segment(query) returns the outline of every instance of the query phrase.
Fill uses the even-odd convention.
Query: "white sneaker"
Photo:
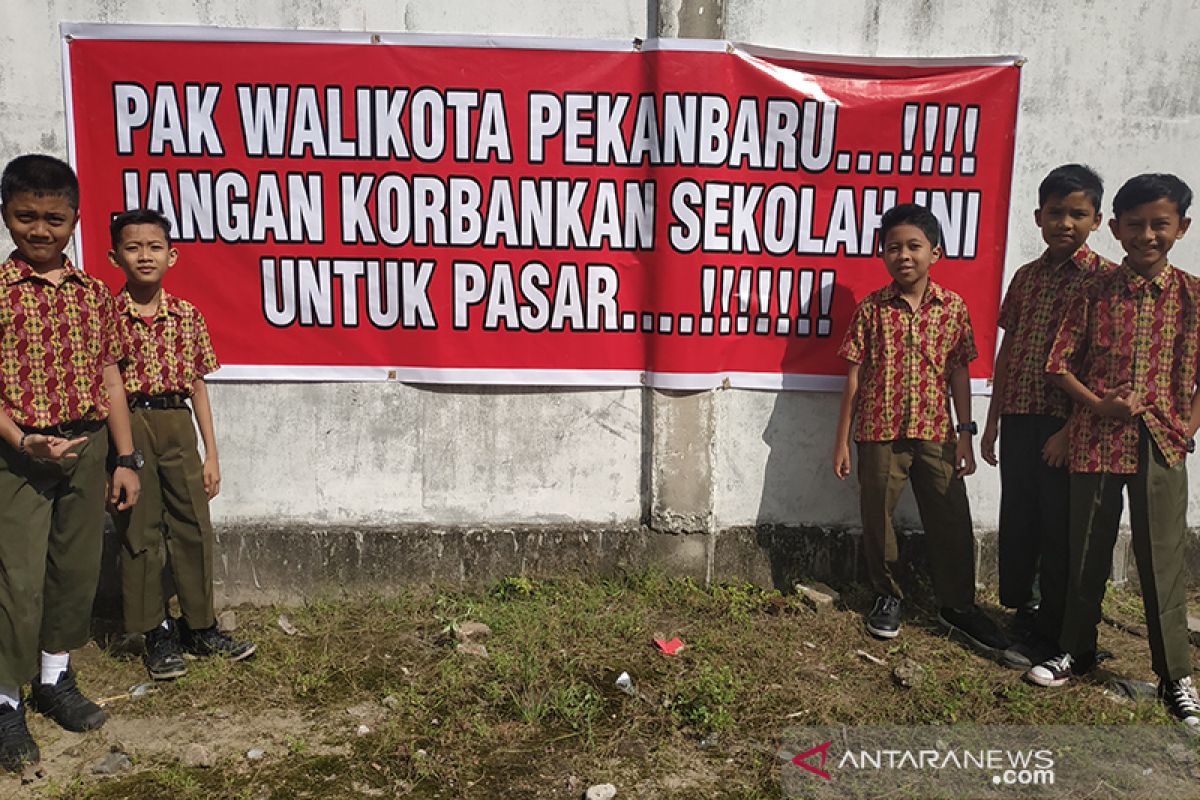
[[[1073,674],[1072,666],[1073,662],[1072,656],[1068,653],[1061,653],[1031,668],[1024,676],[1031,682],[1044,687],[1058,687],[1066,684]]]
[[[1193,729],[1200,728],[1200,698],[1191,676],[1183,678],[1160,685],[1160,694],[1171,715],[1187,727]]]

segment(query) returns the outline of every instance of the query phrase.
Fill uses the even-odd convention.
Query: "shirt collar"
[[[1126,262],[1122,262],[1120,269],[1124,278],[1126,292],[1133,295],[1139,294],[1147,288],[1153,289],[1156,295],[1169,288],[1174,280],[1174,268],[1168,263],[1160,273],[1152,279],[1148,280],[1138,273]]]
[[[14,251],[0,269],[0,279],[6,286],[30,279],[48,282],[38,274],[28,262],[21,258],[18,252]],[[83,272],[75,267],[68,257],[64,256],[64,263],[65,271],[63,275],[63,281],[70,279],[79,282],[83,282]]]
[[[180,314],[174,297],[169,295],[164,288],[161,292],[159,305],[153,319],[157,320],[166,318],[168,314]],[[131,318],[144,319],[143,315],[139,312],[127,288],[122,288],[120,297],[124,304],[125,311]]]
[[[1040,260],[1043,266],[1054,268],[1069,265],[1081,271],[1093,271],[1099,268],[1100,256],[1084,243],[1066,259],[1056,262],[1051,258],[1049,249],[1045,250]]]
[[[945,305],[947,297],[947,291],[942,287],[931,279],[928,283],[920,304],[922,306],[930,302],[934,302]],[[882,299],[886,302],[890,303],[901,297],[901,290],[897,283],[893,281],[884,288]]]

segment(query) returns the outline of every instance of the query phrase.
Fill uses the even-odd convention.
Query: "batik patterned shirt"
[[[1073,374],[1098,397],[1127,385],[1148,409],[1139,417],[1126,421],[1102,417],[1089,408],[1076,404],[1071,426],[1069,467],[1072,472],[1129,474],[1137,472],[1140,427],[1143,422],[1170,466],[1186,459],[1192,395],[1195,391],[1200,357],[1200,279],[1169,265],[1152,280],[1147,280],[1124,263],[1119,268],[1094,280],[1068,310],[1053,344],[1046,368],[1052,374]]]
[[[894,282],[869,295],[858,304],[838,355],[861,366],[855,408],[854,440],[859,441],[886,441],[905,438],[942,442],[955,440],[949,405],[949,373],[978,357],[966,304],[960,296],[930,281],[918,309],[912,310]]]
[[[128,359],[122,368],[127,395],[153,396],[170,393],[191,397],[194,381],[218,369],[219,365],[203,316],[191,303],[163,291],[156,314],[150,320],[141,316],[128,292],[123,290],[117,299],[123,312],[120,316],[122,334],[125,338]]]
[[[107,419],[111,401],[102,381],[105,366],[118,363],[123,355],[116,302],[104,284],[74,267],[69,261],[58,285],[40,275],[15,252],[0,268],[0,398],[5,412],[21,427],[39,429],[80,421],[101,421]]]
[[[1046,379],[1045,366],[1055,334],[1072,300],[1095,275],[1115,269],[1117,265],[1097,254],[1084,244],[1069,258],[1057,263],[1050,258],[1048,250],[1037,259],[1024,265],[1014,274],[1001,307],[998,325],[1005,330],[1009,353],[1002,395],[998,398],[1001,415],[1049,415],[1065,419],[1069,415],[1071,403],[1066,394]]]

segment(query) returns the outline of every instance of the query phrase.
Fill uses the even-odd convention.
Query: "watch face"
[[[135,450],[132,456],[134,467],[134,469],[139,470],[144,466],[145,462],[143,454],[139,451]]]

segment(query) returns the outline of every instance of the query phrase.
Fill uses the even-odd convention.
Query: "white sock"
[[[69,663],[69,653],[53,654],[41,651],[41,669],[40,684],[45,685],[55,685],[61,676],[67,671]]]
[[[4,686],[0,686],[0,706],[6,703],[15,709],[19,707],[20,703],[20,691],[19,687]]]

